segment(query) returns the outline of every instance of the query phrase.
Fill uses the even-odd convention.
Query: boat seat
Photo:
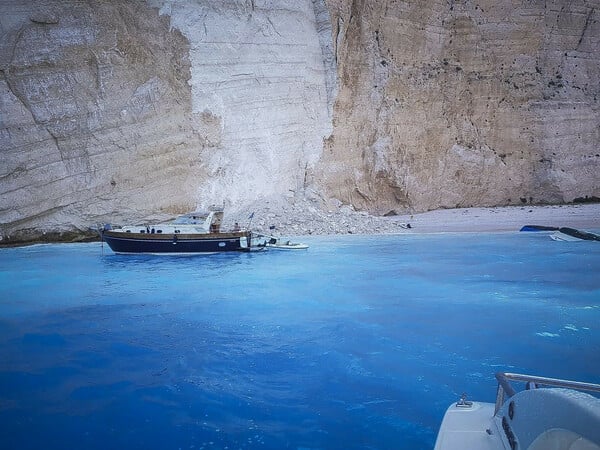
[[[550,429],[537,437],[527,450],[600,450],[600,447],[587,439],[571,431],[564,429]]]
[[[505,402],[494,418],[499,430],[503,430],[505,437],[512,433],[518,444],[516,448],[528,450],[600,450],[600,399],[585,393],[568,389],[558,388],[541,388],[519,392]]]

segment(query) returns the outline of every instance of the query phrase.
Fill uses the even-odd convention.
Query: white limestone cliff
[[[126,218],[147,214],[149,209],[173,213],[194,208],[195,182],[205,175],[198,158],[202,144],[191,124],[188,47],[186,39],[155,11],[138,2],[18,2],[2,1],[0,5],[1,44],[0,49],[0,238],[11,241],[34,239],[46,233],[80,232],[106,217]]]
[[[170,17],[171,25],[181,31],[190,42],[192,104],[195,129],[203,138],[205,146],[200,157],[209,177],[198,185],[198,205],[203,206],[225,203],[234,206],[273,196],[300,194],[306,188],[307,181],[321,155],[323,139],[330,135],[332,95],[327,86],[335,76],[334,68],[325,66],[313,0],[260,0],[246,1],[232,0],[220,1],[152,0],[151,4]],[[326,28],[327,12],[321,0],[319,25]]]
[[[144,1],[0,0],[0,238],[5,242],[60,237],[62,232],[80,234],[98,222],[140,221],[151,216],[166,216],[215,203],[224,203],[234,213],[262,204],[298,215],[305,211],[335,222],[335,211],[364,210],[374,213],[424,211],[439,208],[570,202],[579,197],[600,198],[600,1],[417,0],[393,1],[345,0],[150,0]]]

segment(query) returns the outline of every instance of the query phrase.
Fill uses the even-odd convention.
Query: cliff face
[[[0,3],[2,34],[0,53],[0,103],[2,113],[0,123],[0,235],[14,240],[34,238],[41,233],[86,228],[105,216],[138,216],[149,203],[157,210],[173,211],[193,209],[194,183],[203,171],[199,163],[200,139],[191,125],[191,95],[188,83],[190,75],[187,40],[177,31],[170,28],[168,19],[159,17],[158,12],[138,2],[23,2]]]
[[[331,36],[328,11],[323,0],[256,1],[234,0],[221,1],[151,0],[147,2],[26,0],[22,2],[0,1],[0,101],[2,112],[0,123],[0,236],[6,241],[35,238],[46,231],[82,230],[101,221],[139,220],[156,212],[170,214],[223,202],[233,207],[258,198],[303,195],[321,153],[323,138],[331,133],[331,113],[336,79],[327,48]]]
[[[83,230],[97,222],[139,220],[153,213],[173,214],[223,201],[233,210],[255,200],[274,198],[325,200],[329,208],[345,203],[374,212],[570,201],[577,197],[600,196],[600,94],[600,1],[505,1],[232,0],[64,1],[42,0],[0,0],[0,232],[3,242],[33,238],[45,232]]]
[[[444,207],[459,207],[571,201],[575,198],[600,194],[600,102],[600,3],[596,1],[445,1],[405,1],[329,0],[340,85],[334,112],[334,131],[324,150],[320,179],[332,196],[378,213],[403,207],[418,211]]]
[[[331,35],[326,7],[322,0],[223,0],[216,2],[212,0],[152,0],[150,4],[160,8],[160,13],[170,17],[172,26],[180,30],[190,42],[191,79],[193,114],[204,144],[200,159],[209,176],[197,183],[197,203],[201,206],[224,202],[234,207],[263,197],[302,195],[308,184],[310,175],[321,154],[323,139],[331,133],[331,110],[336,71],[323,60],[328,48],[321,48]]]

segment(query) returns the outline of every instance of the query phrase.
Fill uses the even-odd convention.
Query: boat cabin
[[[119,229],[113,230],[128,233],[151,234],[200,234],[219,233],[220,231],[223,218],[223,208],[212,207],[207,211],[199,211],[187,213],[180,216],[172,222],[166,223],[128,226],[124,226]]]

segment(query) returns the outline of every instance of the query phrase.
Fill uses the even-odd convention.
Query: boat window
[[[145,233],[145,231],[143,228],[141,231],[140,229],[140,233],[143,233],[141,234]],[[130,230],[127,230],[127,232],[130,232]]]
[[[126,230],[127,233],[130,233],[132,231],[130,230]]]
[[[162,231],[163,230],[159,229],[155,232],[160,233],[162,233]]]

